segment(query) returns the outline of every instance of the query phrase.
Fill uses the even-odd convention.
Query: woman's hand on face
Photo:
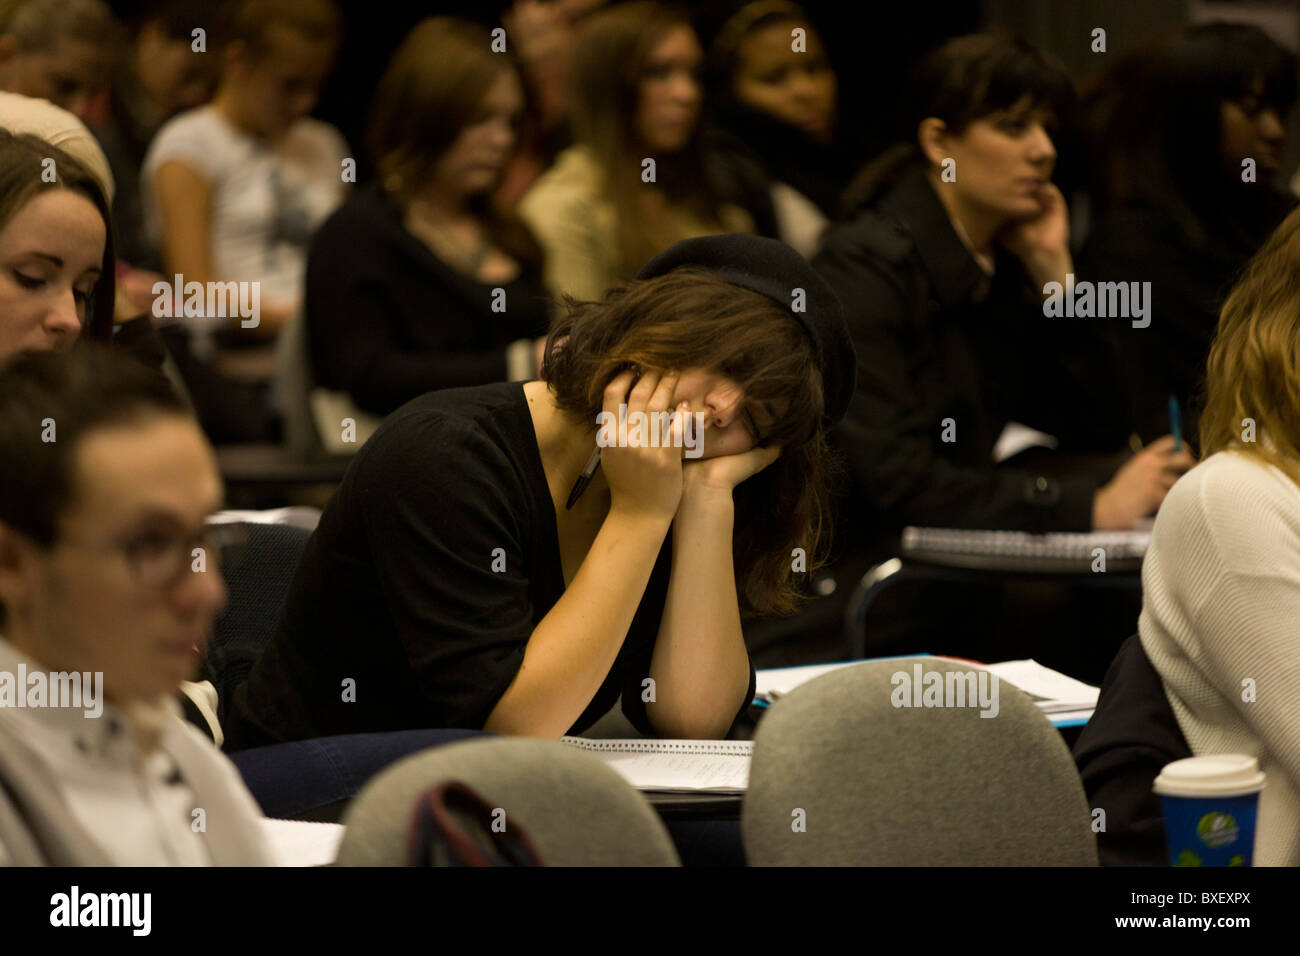
[[[997,241],[1017,257],[1036,282],[1061,281],[1070,269],[1068,207],[1058,187],[1047,181],[1038,192],[1042,209],[1036,217],[1012,222],[997,236]]]
[[[611,494],[611,510],[671,519],[678,507],[683,489],[683,451],[682,430],[685,421],[686,403],[681,404],[668,436],[661,438],[660,447],[649,447],[649,431],[657,413],[673,412],[671,404],[679,375],[673,372],[663,374],[652,370],[645,372],[633,386],[634,372],[625,371],[613,379],[604,391],[604,410],[616,424],[619,418],[619,406],[625,404],[628,423],[638,411],[646,414],[647,426],[643,431],[644,442],[637,445],[612,445],[601,448],[601,462]]]
[[[684,495],[690,495],[704,489],[719,490],[729,492],[742,482],[773,463],[781,455],[781,448],[777,446],[755,447],[746,452],[686,462],[684,466]]]

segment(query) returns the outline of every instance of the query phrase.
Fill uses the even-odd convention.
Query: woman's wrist
[[[1062,249],[1037,253],[1026,257],[1023,263],[1028,273],[1039,288],[1044,288],[1049,282],[1057,282],[1064,285],[1067,276],[1073,272],[1073,261],[1068,249]]]
[[[684,468],[682,502],[677,509],[679,513],[687,502],[715,507],[720,504],[732,504],[734,487],[728,484],[711,483],[703,473],[688,465]]]
[[[667,531],[675,515],[675,511],[666,511],[639,503],[620,502],[616,499],[612,501],[603,527],[613,525],[619,528],[620,533],[633,535],[658,533],[661,538]]]

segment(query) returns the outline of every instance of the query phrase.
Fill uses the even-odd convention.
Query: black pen
[[[601,448],[597,445],[576,481],[571,491],[566,504],[566,510],[570,510],[584,492],[590,483],[600,463]]]

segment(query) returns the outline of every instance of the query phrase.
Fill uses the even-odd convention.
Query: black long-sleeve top
[[[549,298],[536,271],[526,268],[511,282],[483,284],[449,267],[405,228],[400,210],[376,184],[363,188],[322,225],[311,244],[307,266],[305,299],[307,336],[315,385],[347,392],[362,409],[385,415],[414,397],[436,389],[469,386],[504,380],[507,376],[506,348],[512,341],[546,335],[550,313]],[[492,311],[496,288],[504,290],[505,311]]]
[[[832,435],[847,461],[852,488],[845,517],[849,536],[863,546],[880,545],[907,524],[1036,531],[1089,531],[1097,479],[1090,474],[1055,476],[995,464],[993,448],[1005,424],[1014,420],[1057,436],[1064,451],[1092,452],[1123,447],[1122,396],[1109,343],[1082,319],[1051,319],[1043,315],[1042,298],[1012,255],[1000,254],[990,281],[959,237],[923,169],[914,169],[848,222],[831,230],[813,264],[839,294],[858,354],[857,388],[845,422]],[[946,418],[953,425],[944,441]]]
[[[225,730],[229,750],[339,734],[422,728],[481,729],[520,668],[529,636],[565,591],[554,508],[522,383],[498,383],[475,388],[445,390],[420,397],[389,417],[359,451],[303,553],[276,633],[244,684],[236,690]],[[670,529],[611,671],[568,733],[585,731],[621,699],[621,710],[641,733],[655,735],[643,696],[671,575],[672,534]],[[755,676],[750,664],[750,684],[737,721],[752,701]],[[356,692],[346,700],[344,680]]]

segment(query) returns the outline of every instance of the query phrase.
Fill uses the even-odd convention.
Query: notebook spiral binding
[[[752,741],[671,741],[648,739],[643,741],[625,740],[605,740],[574,737],[563,737],[562,742],[584,749],[605,752],[650,753],[677,753],[745,756],[752,752]]]

